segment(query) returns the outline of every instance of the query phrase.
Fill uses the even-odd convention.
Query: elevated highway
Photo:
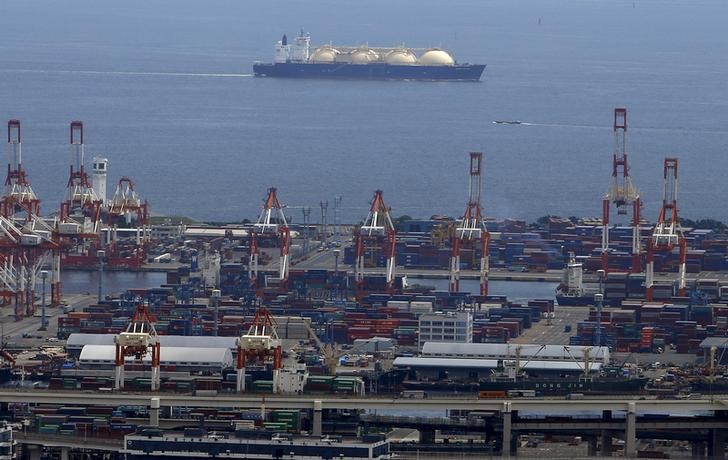
[[[547,414],[565,414],[589,411],[600,413],[604,411],[626,412],[632,408],[636,413],[683,414],[693,412],[728,411],[728,396],[711,398],[680,400],[635,399],[587,399],[573,400],[538,398],[496,399],[486,399],[447,397],[416,399],[369,397],[344,397],[337,395],[297,395],[293,396],[220,394],[216,396],[195,396],[187,394],[110,392],[106,393],[55,390],[51,391],[20,389],[0,390],[0,402],[10,403],[99,405],[106,406],[135,405],[149,406],[152,398],[158,398],[160,406],[183,407],[256,409],[263,405],[268,409],[312,409],[316,406],[322,409],[386,409],[404,412],[414,410],[446,411],[456,409],[460,410],[537,412]]]
[[[370,397],[344,397],[336,395],[298,395],[294,396],[221,394],[216,396],[194,396],[187,394],[110,392],[106,393],[55,390],[51,391],[19,389],[0,390],[0,402],[12,402],[38,404],[66,404],[115,406],[126,405],[149,406],[151,398],[158,398],[161,406],[209,408],[229,408],[252,409],[259,408],[263,405],[269,409],[313,409],[316,404],[322,409],[386,409],[402,411],[419,410],[443,411],[455,409],[464,410],[538,412],[548,414],[565,414],[578,412],[627,411],[631,405],[637,413],[682,414],[690,412],[728,411],[728,397],[679,400],[633,399],[590,399],[572,400],[539,398],[485,399],[448,397],[417,399],[409,399]]]
[[[696,441],[707,445],[710,453],[722,452],[728,427],[728,397],[682,400],[632,399],[591,399],[573,400],[534,398],[498,400],[466,398],[443,398],[407,399],[373,397],[367,398],[331,396],[310,396],[246,395],[224,394],[216,396],[194,396],[182,394],[147,394],[118,392],[106,393],[61,391],[0,390],[0,402],[7,403],[120,406],[125,405],[147,406],[150,412],[149,425],[168,427],[181,421],[159,420],[160,408],[177,407],[247,409],[299,409],[312,411],[312,434],[317,435],[322,433],[323,409],[368,410],[390,410],[405,414],[412,411],[426,411],[467,410],[480,412],[483,421],[472,423],[470,429],[487,433],[492,437],[499,430],[497,438],[501,445],[505,456],[515,452],[517,435],[521,433],[552,431],[582,433],[592,437],[595,446],[597,435],[602,436],[602,445],[611,445],[612,437],[624,438],[627,456],[636,456],[636,440],[649,434],[684,432],[690,434]],[[415,426],[426,429],[429,424],[417,418],[373,419],[363,420],[372,423],[391,422],[395,425]],[[469,422],[448,423],[450,429],[459,424],[464,429]]]

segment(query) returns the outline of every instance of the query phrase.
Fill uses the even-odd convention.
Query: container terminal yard
[[[327,221],[327,203],[321,202],[321,222],[311,223],[311,207],[301,207],[303,222],[294,225],[284,199],[295,192],[270,188],[255,223],[217,226],[171,218],[154,219],[131,178],[123,176],[112,195],[106,193],[107,158],[95,157],[90,178],[85,166],[84,123],[71,121],[69,132],[71,155],[67,194],[57,210],[43,212],[23,165],[20,120],[8,121],[8,171],[0,208],[0,269],[2,336],[0,379],[0,458],[419,458],[525,456],[725,457],[728,395],[728,235],[724,227],[688,226],[678,215],[678,158],[666,158],[661,171],[664,195],[659,209],[644,209],[627,161],[627,111],[615,108],[609,191],[594,190],[595,206],[602,218],[565,218],[546,216],[535,223],[485,218],[482,177],[484,155],[472,152],[463,170],[468,189],[462,217],[397,218],[386,203],[384,190],[374,191],[366,219],[358,225]],[[155,287],[128,286],[114,293],[102,283],[111,270],[164,271],[167,282]],[[551,297],[511,299],[493,292],[493,280],[551,282],[555,288]],[[61,270],[97,271],[98,284],[78,293],[64,292]],[[475,293],[463,288],[467,281],[477,286]]]

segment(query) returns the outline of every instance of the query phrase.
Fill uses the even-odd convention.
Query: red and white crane
[[[647,248],[647,262],[645,284],[646,289],[645,296],[647,301],[653,301],[654,269],[654,252],[672,252],[675,247],[679,247],[678,296],[684,296],[686,283],[685,277],[687,248],[686,241],[683,235],[678,215],[677,199],[678,183],[678,158],[664,158],[663,198],[657,222]]]
[[[262,364],[268,361],[272,361],[273,379],[273,392],[278,393],[280,381],[280,370],[282,366],[282,353],[281,342],[276,331],[273,319],[267,309],[262,307],[257,310],[253,321],[246,334],[240,336],[237,340],[237,392],[245,392],[245,381],[246,365],[256,362]]]
[[[615,142],[615,149],[613,155],[612,186],[609,192],[603,197],[601,260],[602,268],[607,274],[609,270],[609,224],[611,203],[616,206],[618,215],[627,215],[627,207],[632,206],[632,256],[631,273],[641,273],[641,246],[640,237],[641,201],[639,192],[633,185],[629,171],[626,146],[627,124],[627,110],[623,108],[615,108],[613,126]]]
[[[101,218],[102,201],[98,197],[94,191],[84,166],[84,140],[83,123],[79,121],[72,121],[70,125],[70,140],[72,155],[72,161],[68,183],[66,200],[61,203],[60,214],[60,220],[57,226],[57,238],[63,250],[61,255],[63,264],[70,265],[92,266],[97,260],[96,250],[100,249],[100,239],[99,234]]]
[[[382,249],[386,259],[386,291],[391,291],[394,286],[396,253],[396,231],[390,213],[391,209],[384,203],[382,190],[375,190],[368,215],[362,226],[360,227],[356,243],[356,255],[355,278],[358,293],[363,292],[364,280],[365,254],[369,251]]]
[[[151,391],[158,391],[160,387],[160,355],[161,349],[159,337],[154,326],[156,319],[150,312],[144,303],[139,303],[136,307],[130,323],[125,331],[115,336],[115,389],[122,389],[124,385],[124,367],[127,356],[137,361],[141,361],[150,354],[151,358]]]
[[[22,149],[21,128],[20,121],[14,119],[8,121],[7,135],[8,151],[8,163],[7,174],[5,184],[5,191],[0,204],[0,213],[5,217],[9,218],[14,217],[19,213],[24,213],[29,221],[32,216],[38,216],[40,213],[40,202],[32,188],[27,178],[22,162]]]
[[[141,266],[145,259],[145,246],[149,238],[148,218],[149,214],[149,205],[138,196],[135,190],[133,181],[124,175],[119,181],[113,197],[108,203],[108,210],[109,240],[107,246],[106,253],[109,265],[116,266]],[[118,228],[120,224],[126,227],[135,228],[133,256],[120,254],[118,246],[119,241]]]
[[[21,127],[19,120],[9,120],[8,125],[8,170],[5,183],[5,189],[0,201],[0,295],[6,303],[14,303],[16,321],[27,315],[33,315],[35,311],[35,297],[36,287],[39,282],[41,269],[52,261],[57,246],[53,238],[53,227],[39,216],[40,203],[31,186],[22,165],[22,150]],[[54,264],[52,280],[60,279],[59,267]]]
[[[70,141],[72,153],[72,161],[69,178],[67,185],[67,198],[61,205],[61,211],[60,216],[62,221],[75,217],[84,217],[84,233],[97,233],[99,229],[101,207],[102,203],[94,191],[84,165],[85,154],[83,124],[81,121],[72,121],[70,125]]]
[[[290,261],[289,255],[291,239],[290,229],[283,211],[283,207],[280,203],[277,197],[277,188],[269,187],[267,197],[260,215],[254,227],[254,231],[251,235],[249,250],[250,257],[249,264],[249,276],[252,284],[257,283],[258,273],[258,235],[264,235],[269,234],[277,235],[280,252],[278,284],[281,288],[285,288],[288,280]]]
[[[464,214],[457,226],[451,240],[451,252],[449,276],[449,292],[459,292],[461,249],[466,246],[473,248],[480,247],[480,266],[479,271],[480,295],[488,295],[489,249],[490,235],[486,228],[481,205],[481,176],[482,152],[471,152],[468,188],[468,200]]]

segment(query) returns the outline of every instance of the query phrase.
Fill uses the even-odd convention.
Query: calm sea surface
[[[0,10],[0,120],[16,118],[23,120],[24,162],[45,214],[56,210],[64,192],[70,159],[67,133],[69,120],[80,119],[86,124],[87,165],[96,153],[110,158],[109,194],[120,176],[131,176],[156,213],[186,215],[205,220],[237,220],[256,217],[267,188],[275,185],[293,220],[302,220],[300,208],[328,200],[330,216],[334,196],[342,195],[341,219],[354,222],[365,216],[373,190],[381,189],[394,214],[427,217],[433,214],[461,215],[466,202],[467,152],[485,151],[484,204],[488,216],[533,219],[546,214],[599,215],[601,197],[609,185],[613,140],[611,126],[613,108],[629,108],[629,153],[635,184],[641,189],[647,218],[656,219],[664,156],[680,157],[680,206],[683,217],[728,219],[728,188],[724,186],[728,162],[728,35],[725,31],[728,3],[724,0],[460,0],[455,2],[426,0],[343,2],[338,1],[132,0],[122,2],[27,0],[2,2]],[[272,58],[272,45],[285,32],[292,36],[302,27],[312,33],[314,43],[437,46],[452,50],[460,62],[488,63],[483,83],[305,81],[252,78],[252,62]],[[493,120],[521,120],[523,125],[494,125]]]
[[[104,271],[102,279],[102,289],[104,295],[118,295],[131,288],[154,288],[166,283],[166,274],[159,272],[130,272]],[[552,299],[554,294],[557,283],[545,282],[523,282],[491,281],[489,285],[491,294],[496,295],[504,295],[514,302],[523,302],[533,299]],[[81,271],[67,270],[62,272],[62,288],[64,293],[90,293],[94,294],[98,292],[98,271]],[[417,283],[430,286],[445,291],[448,287],[448,281],[441,279],[410,279],[410,283]],[[461,280],[461,291],[478,292],[479,285],[477,280]]]

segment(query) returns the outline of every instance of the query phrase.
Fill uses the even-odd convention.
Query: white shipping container
[[[407,310],[409,307],[409,302],[407,301],[397,301],[389,300],[391,301],[387,301],[387,307],[396,308],[402,310]]]
[[[433,311],[432,302],[424,301],[411,301],[409,311],[416,313],[429,313]]]
[[[76,223],[70,222],[66,222],[68,223],[60,223],[59,226],[59,232],[63,234],[78,234],[80,231],[80,225]]]
[[[22,245],[31,246],[35,246],[40,244],[41,242],[41,238],[39,235],[31,234],[23,234],[21,237],[21,243]]]

